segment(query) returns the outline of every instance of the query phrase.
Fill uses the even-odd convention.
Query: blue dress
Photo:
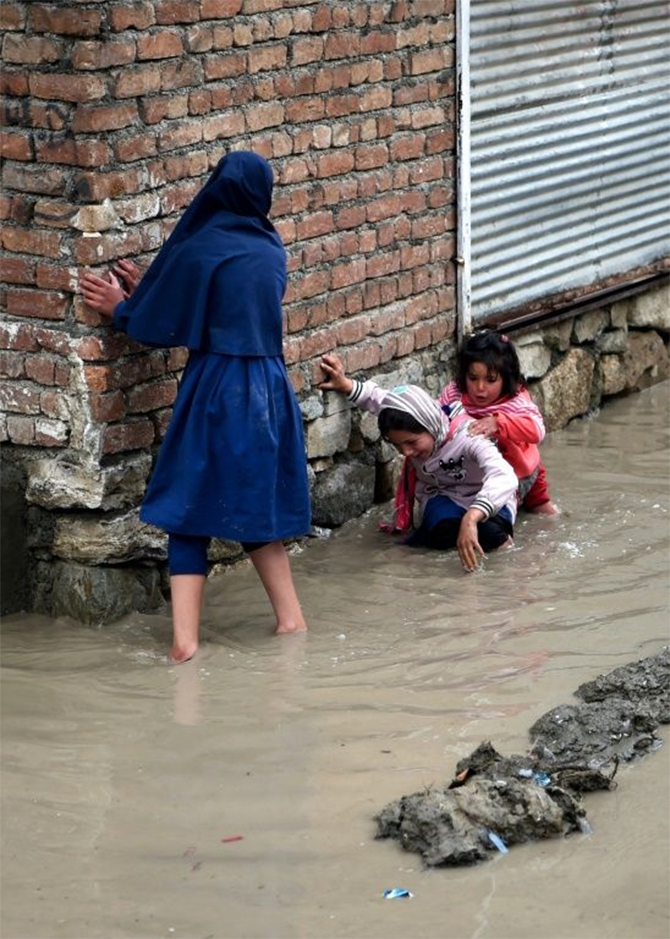
[[[140,514],[141,519],[172,533],[222,538],[236,541],[265,542],[305,534],[310,526],[310,506],[301,414],[281,357],[243,357],[192,351],[185,370],[173,414]]]

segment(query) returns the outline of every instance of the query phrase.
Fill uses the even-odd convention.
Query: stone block
[[[319,474],[312,489],[312,502],[313,524],[322,527],[330,528],[339,526],[349,519],[357,517],[373,505],[375,486],[375,467],[353,463],[335,465],[332,470]]]
[[[151,457],[147,452],[125,459],[122,463],[104,467],[78,464],[49,458],[35,461],[28,466],[28,479],[25,500],[48,509],[65,509],[78,508],[112,510],[126,508],[137,504],[143,496],[151,466]]]
[[[628,319],[629,324],[639,327],[644,327],[661,330],[666,333],[670,333],[670,286],[665,286],[639,294],[632,298],[629,306]]]
[[[551,351],[544,343],[541,337],[536,334],[531,337],[519,337],[514,343],[516,347],[522,374],[528,379],[539,378],[546,374],[551,364]]]
[[[564,352],[569,348],[573,325],[573,320],[570,318],[551,325],[542,329],[541,333],[543,341],[549,349]]]
[[[563,360],[539,381],[543,413],[547,430],[551,431],[566,426],[571,419],[588,412],[591,396],[595,363],[591,355],[583,349],[576,348],[570,350]],[[535,395],[538,389],[534,388]]]
[[[603,397],[619,393],[625,389],[626,385],[626,371],[623,356],[614,354],[608,354],[601,357],[600,362],[602,389],[601,388]]]
[[[613,330],[608,330],[600,334],[596,341],[596,347],[602,355],[622,354],[626,351],[628,344],[628,334],[626,329],[615,329]]]
[[[332,455],[347,449],[351,430],[351,407],[349,404],[346,409],[318,418],[307,425],[306,430],[306,439],[307,455],[309,459],[313,459]]]
[[[628,331],[628,349],[624,356],[624,363],[626,370],[626,388],[631,389],[643,388],[667,378],[669,374],[668,352],[662,339],[654,330],[642,332]]]
[[[53,555],[61,559],[85,563],[110,564],[149,560],[164,560],[167,555],[167,534],[139,520],[137,509],[123,514],[110,517],[88,517],[64,515],[56,519],[52,548]]]
[[[61,561],[53,563],[38,563],[33,572],[33,584],[34,610],[53,617],[66,616],[90,625],[102,625],[113,622],[132,612],[147,612],[162,607],[165,601],[160,589],[160,575],[158,569],[149,567],[136,568],[96,567]]]
[[[573,334],[577,343],[582,344],[594,341],[599,334],[609,325],[610,321],[608,313],[604,310],[595,310],[577,317],[574,322],[574,327]]]

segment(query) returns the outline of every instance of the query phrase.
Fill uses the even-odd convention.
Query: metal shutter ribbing
[[[469,2],[470,125],[469,129],[470,257],[471,320],[476,321],[573,288],[586,287],[670,255],[670,224],[668,174],[670,151],[670,56],[669,3],[638,0],[519,0],[508,2]]]

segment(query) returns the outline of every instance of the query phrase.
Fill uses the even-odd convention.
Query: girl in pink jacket
[[[440,396],[442,406],[452,406],[460,401],[467,414],[476,419],[469,430],[471,434],[482,435],[496,442],[502,454],[513,467],[519,480],[519,501],[528,512],[553,516],[559,511],[550,499],[545,468],[540,457],[538,445],[545,437],[545,427],[541,414],[524,385],[517,354],[513,344],[507,337],[492,330],[485,330],[471,335],[464,341],[458,353],[456,379],[447,385]]]

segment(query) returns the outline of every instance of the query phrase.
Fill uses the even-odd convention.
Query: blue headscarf
[[[130,298],[116,306],[114,324],[132,338],[145,344],[164,347],[184,346],[190,349],[234,355],[275,356],[282,354],[282,299],[286,285],[286,254],[279,235],[267,217],[272,201],[273,173],[267,161],[253,152],[233,152],[221,159],[205,185],[187,209]]]

